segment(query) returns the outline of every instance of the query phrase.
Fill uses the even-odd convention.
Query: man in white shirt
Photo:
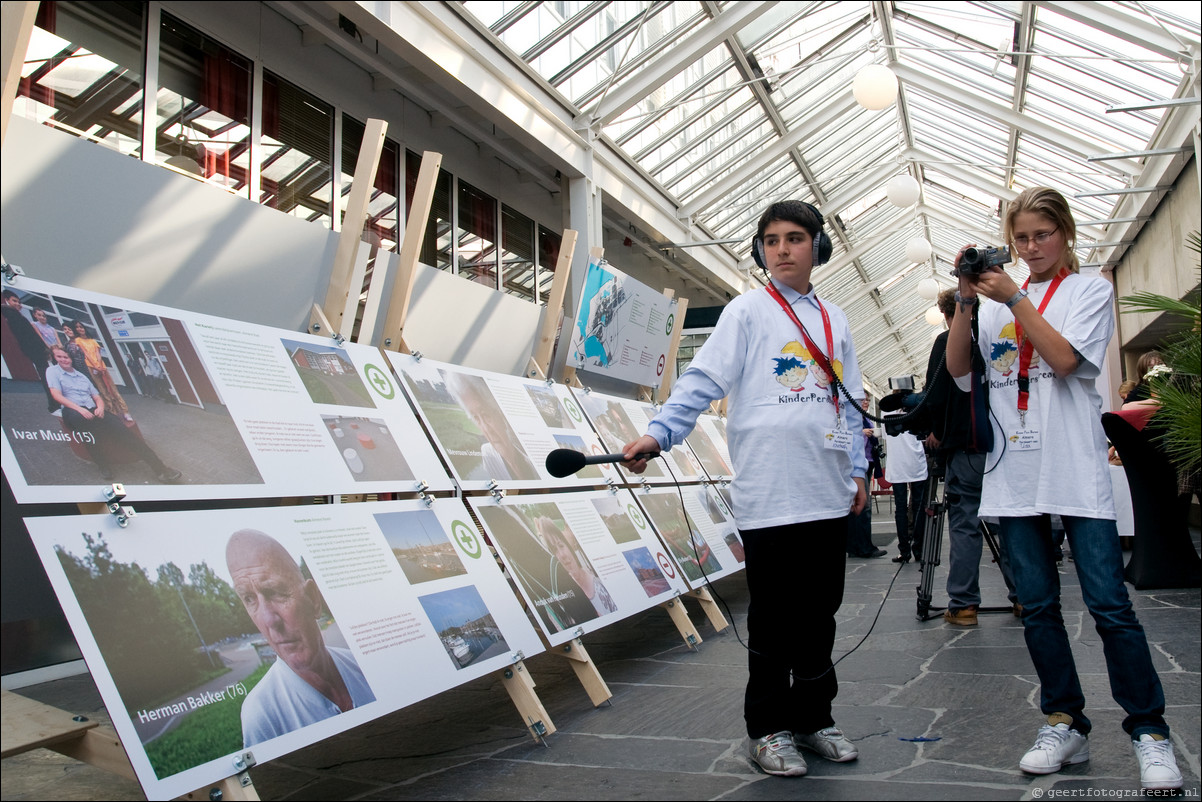
[[[241,711],[244,746],[248,747],[376,700],[351,651],[326,646],[316,619],[322,607],[315,581],[303,577],[295,561],[280,543],[262,532],[246,529],[234,533],[227,543],[226,558],[234,589],[258,629],[279,658],[247,696]]]

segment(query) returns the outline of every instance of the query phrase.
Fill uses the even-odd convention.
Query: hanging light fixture
[[[917,293],[919,297],[925,300],[934,300],[938,297],[939,291],[939,285],[936,279],[931,276],[920,281],[917,286]]]
[[[925,312],[925,319],[928,324],[934,326],[938,326],[942,325],[944,321],[944,317],[937,306],[932,306]]]
[[[930,257],[932,250],[931,244],[924,237],[916,237],[911,239],[906,243],[905,254],[908,261],[913,262],[924,262]]]
[[[886,186],[886,194],[889,200],[896,206],[904,208],[914,205],[918,201],[920,189],[918,181],[906,172],[890,179]]]
[[[881,64],[871,63],[860,69],[854,77],[852,86],[854,99],[862,107],[869,110],[880,110],[886,108],[896,100],[898,93],[898,80],[895,74],[887,67]]]

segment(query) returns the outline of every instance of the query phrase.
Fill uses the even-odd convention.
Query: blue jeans
[[[1101,638],[1113,697],[1127,714],[1122,727],[1134,740],[1146,733],[1168,736],[1169,728],[1163,717],[1165,704],[1161,683],[1154,668],[1143,629],[1135,616],[1124,582],[1122,558],[1115,521],[1063,516],[1066,533],[1074,558],[1083,598]],[[1061,612],[1059,574],[1055,565],[1050,516],[1004,517],[1000,519],[1002,549],[1006,550],[1023,611],[1024,637],[1041,683],[1041,709],[1045,714],[1066,713],[1073,717],[1073,728],[1086,735],[1092,726],[1084,713],[1084,699]]]

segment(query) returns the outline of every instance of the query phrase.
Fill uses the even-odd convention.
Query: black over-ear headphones
[[[795,201],[814,214],[817,219],[819,228],[817,234],[813,235],[813,251],[812,266],[817,266],[827,263],[832,256],[833,244],[824,229],[824,218],[820,211],[811,204],[801,201]],[[757,266],[764,270],[767,270],[763,239],[757,234],[752,243],[752,256]]]

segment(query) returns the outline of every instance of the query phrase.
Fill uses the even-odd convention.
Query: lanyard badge
[[[1018,389],[1017,407],[1020,419],[1020,424],[1025,430],[1025,419],[1029,401],[1029,371],[1034,351],[1033,343],[1025,338],[1022,326],[1015,315],[1014,325],[1016,338],[1019,348],[1019,370],[1017,379]],[[1052,281],[1037,309],[1038,313],[1042,316],[1055,292],[1069,273],[1068,269],[1063,267]],[[1030,282],[1029,276],[1022,289],[1026,290]]]

